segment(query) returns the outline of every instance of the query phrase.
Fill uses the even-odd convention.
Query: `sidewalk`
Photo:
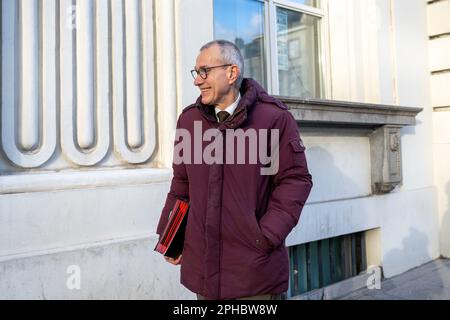
[[[381,289],[377,290],[361,289],[343,297],[339,300],[446,300],[450,299],[450,260],[444,259],[439,259],[419,267],[406,272],[400,275],[384,280],[381,284]]]

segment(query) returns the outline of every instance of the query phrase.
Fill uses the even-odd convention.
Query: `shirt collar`
[[[219,109],[220,108],[215,107],[215,111],[216,117],[218,120],[217,113],[221,111],[225,111],[229,113],[231,117],[238,105],[241,99],[241,96],[239,91],[237,99],[229,106],[223,110]]]

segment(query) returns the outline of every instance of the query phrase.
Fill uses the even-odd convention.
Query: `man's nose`
[[[197,86],[198,86],[203,83],[204,80],[198,73],[196,77],[194,80],[194,85]]]

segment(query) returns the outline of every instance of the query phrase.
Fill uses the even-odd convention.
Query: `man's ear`
[[[240,73],[240,70],[238,66],[237,65],[233,65],[230,70],[229,77],[229,81],[232,83],[234,83],[237,79]]]

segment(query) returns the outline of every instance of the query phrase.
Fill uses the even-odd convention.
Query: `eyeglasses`
[[[202,79],[206,79],[209,71],[212,69],[221,67],[225,67],[232,66],[232,64],[224,64],[226,65],[222,65],[210,67],[203,67],[196,70],[195,69],[190,71],[192,76],[194,79],[195,80],[199,75]]]

